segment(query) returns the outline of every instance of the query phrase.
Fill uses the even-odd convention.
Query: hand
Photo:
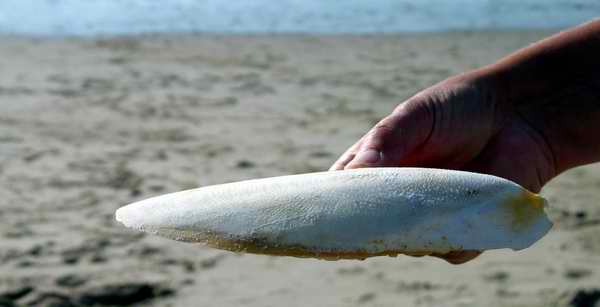
[[[397,107],[393,112],[378,123],[364,136],[347,150],[332,166],[330,170],[336,170],[366,167],[398,167],[402,166],[443,168],[465,170],[495,175],[517,182],[531,191],[538,192],[545,183],[555,175],[553,154],[543,135],[529,121],[530,114],[525,114],[519,109],[511,106],[502,95],[502,89],[493,78],[476,71],[446,80],[419,93]],[[467,251],[435,256],[441,257],[454,264],[464,263],[478,256],[479,252]]]

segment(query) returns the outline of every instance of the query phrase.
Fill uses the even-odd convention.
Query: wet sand
[[[371,36],[167,36],[109,39],[41,39],[2,37],[0,53],[0,304],[51,306],[129,305],[142,301],[145,306],[581,306],[600,299],[600,165],[574,169],[553,180],[542,192],[553,206],[548,210],[556,225],[550,234],[532,247],[520,252],[492,251],[465,265],[455,267],[435,258],[379,257],[361,261],[326,261],[236,254],[172,241],[129,231],[114,221],[114,211],[122,205],[151,196],[194,187],[244,179],[323,170],[375,122],[417,91],[455,73],[483,65],[548,34],[540,32],[506,32]]]

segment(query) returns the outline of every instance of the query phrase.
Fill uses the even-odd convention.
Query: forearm
[[[554,155],[557,173],[572,167],[593,162],[600,161],[600,20],[565,31],[518,51],[483,69],[479,73],[493,79],[504,102],[512,107],[541,134]]]
[[[547,96],[551,92],[572,87],[577,87],[582,83],[600,79],[600,20],[596,20],[574,28],[559,33],[507,56],[488,68],[499,78],[503,88],[506,92],[506,98],[513,103],[520,104],[527,103],[531,99]]]

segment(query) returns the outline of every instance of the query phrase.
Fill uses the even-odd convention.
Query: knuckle
[[[360,147],[365,148],[365,147],[382,150],[387,147],[390,142],[393,142],[394,134],[396,134],[397,126],[392,116],[388,116],[375,125],[367,134],[364,144]]]
[[[393,124],[391,117],[387,117],[385,118],[375,125],[371,131],[372,136],[379,137],[385,136],[390,134],[394,132],[396,124]]]

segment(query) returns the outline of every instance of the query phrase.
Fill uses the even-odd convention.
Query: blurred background
[[[417,31],[537,29],[562,28],[596,17],[600,9],[600,2],[592,0],[435,0],[349,0],[345,1],[291,0],[272,1],[266,0],[252,0],[232,1],[210,0],[196,1],[186,0],[153,1],[145,0],[5,0],[0,3],[0,29],[6,33],[53,35],[80,35],[87,36],[99,34],[111,35],[122,34],[189,32],[266,33],[279,32],[334,33],[387,33]]]
[[[600,166],[593,165],[571,170],[551,182],[541,193],[553,204],[549,211],[556,225],[552,232],[529,249],[520,252],[492,251],[465,265],[453,266],[434,258],[379,257],[361,261],[326,261],[236,254],[135,233],[114,222],[114,211],[120,206],[147,197],[205,185],[261,177],[324,170],[379,119],[417,91],[455,74],[487,64],[513,51],[560,30],[600,16],[600,3],[596,0],[480,0],[272,1],[26,0],[2,0],[0,10],[0,306],[484,306],[594,306],[600,299]]]

